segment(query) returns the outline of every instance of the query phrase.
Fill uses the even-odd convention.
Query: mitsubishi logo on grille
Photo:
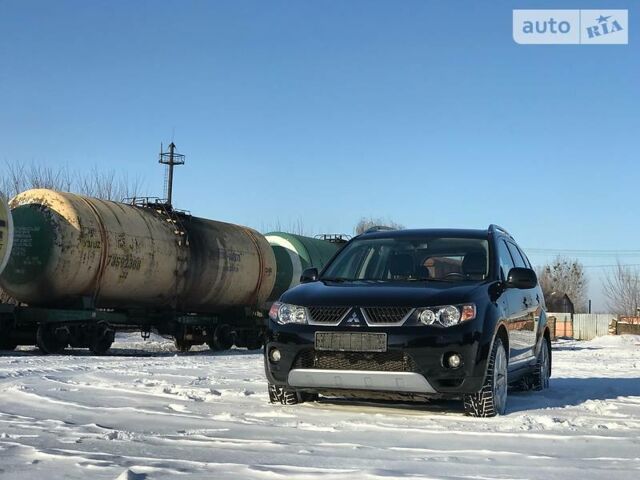
[[[353,309],[351,315],[346,318],[345,322],[346,326],[357,327],[362,326],[362,319],[358,313],[358,309]]]

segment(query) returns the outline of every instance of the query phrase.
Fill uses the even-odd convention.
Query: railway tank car
[[[253,348],[260,347],[262,324],[260,310],[273,290],[276,272],[275,256],[267,240],[256,231],[246,227],[195,217],[175,211],[165,203],[148,203],[138,206],[45,189],[35,189],[18,194],[10,203],[14,227],[14,246],[0,278],[0,286],[4,292],[27,306],[3,304],[0,312],[3,342],[8,345],[36,343],[44,353],[56,353],[68,346],[89,348],[95,353],[103,353],[110,348],[116,330],[156,331],[174,337],[179,351],[188,351],[192,345],[207,343],[214,351],[230,348],[234,343]]]
[[[10,201],[16,239],[5,270],[0,277],[0,285],[8,293],[22,302],[37,306],[56,307],[74,305],[81,299],[87,299],[97,308],[170,308],[185,312],[218,312],[228,308],[258,306],[265,302],[273,290],[276,273],[275,256],[269,244],[258,232],[246,227],[178,214],[160,207],[145,208],[73,194],[44,189],[24,191]]]
[[[273,232],[264,236],[250,228],[191,216],[174,210],[167,203],[147,201],[140,205],[126,204],[46,189],[34,189],[22,193],[10,200],[11,211],[0,203],[0,266],[7,264],[0,276],[0,287],[21,304],[0,304],[0,349],[12,349],[18,344],[36,344],[44,353],[57,353],[67,346],[89,348],[100,355],[109,349],[117,330],[147,332],[151,330],[174,337],[178,350],[187,351],[194,345],[206,343],[214,350],[223,350],[235,345],[252,349],[261,347],[266,310],[283,292],[299,283],[301,271],[309,267],[322,268],[345,241],[340,238],[317,239],[281,232]]]

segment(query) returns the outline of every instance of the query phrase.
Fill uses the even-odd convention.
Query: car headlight
[[[416,317],[419,322],[425,325],[429,325],[445,327],[453,326],[466,321],[476,318],[476,308],[474,304],[465,304],[463,305],[450,305],[434,307],[421,308],[416,310]]]
[[[278,302],[274,302],[271,307],[269,313],[269,317],[274,321],[280,324],[307,324],[307,311],[305,307]]]

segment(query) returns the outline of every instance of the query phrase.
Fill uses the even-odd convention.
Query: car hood
[[[284,293],[281,298],[281,302],[304,306],[409,306],[413,307],[458,304],[472,301],[483,290],[489,288],[487,283],[474,283],[466,284],[454,283],[418,282],[412,283],[406,282],[398,283],[362,281],[341,283],[326,281],[317,281],[298,286]]]

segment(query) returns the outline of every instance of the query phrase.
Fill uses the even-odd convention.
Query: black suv
[[[422,230],[392,230],[376,228],[352,239],[328,264],[319,275],[316,269],[306,270],[301,277],[302,284],[284,293],[271,309],[265,353],[265,366],[271,402],[291,404],[314,399],[319,395],[424,401],[430,398],[462,398],[466,413],[475,416],[492,416],[505,413],[508,386],[538,390],[548,388],[551,371],[551,346],[543,296],[530,262],[511,236],[502,228],[492,225],[486,230],[426,229]]]

